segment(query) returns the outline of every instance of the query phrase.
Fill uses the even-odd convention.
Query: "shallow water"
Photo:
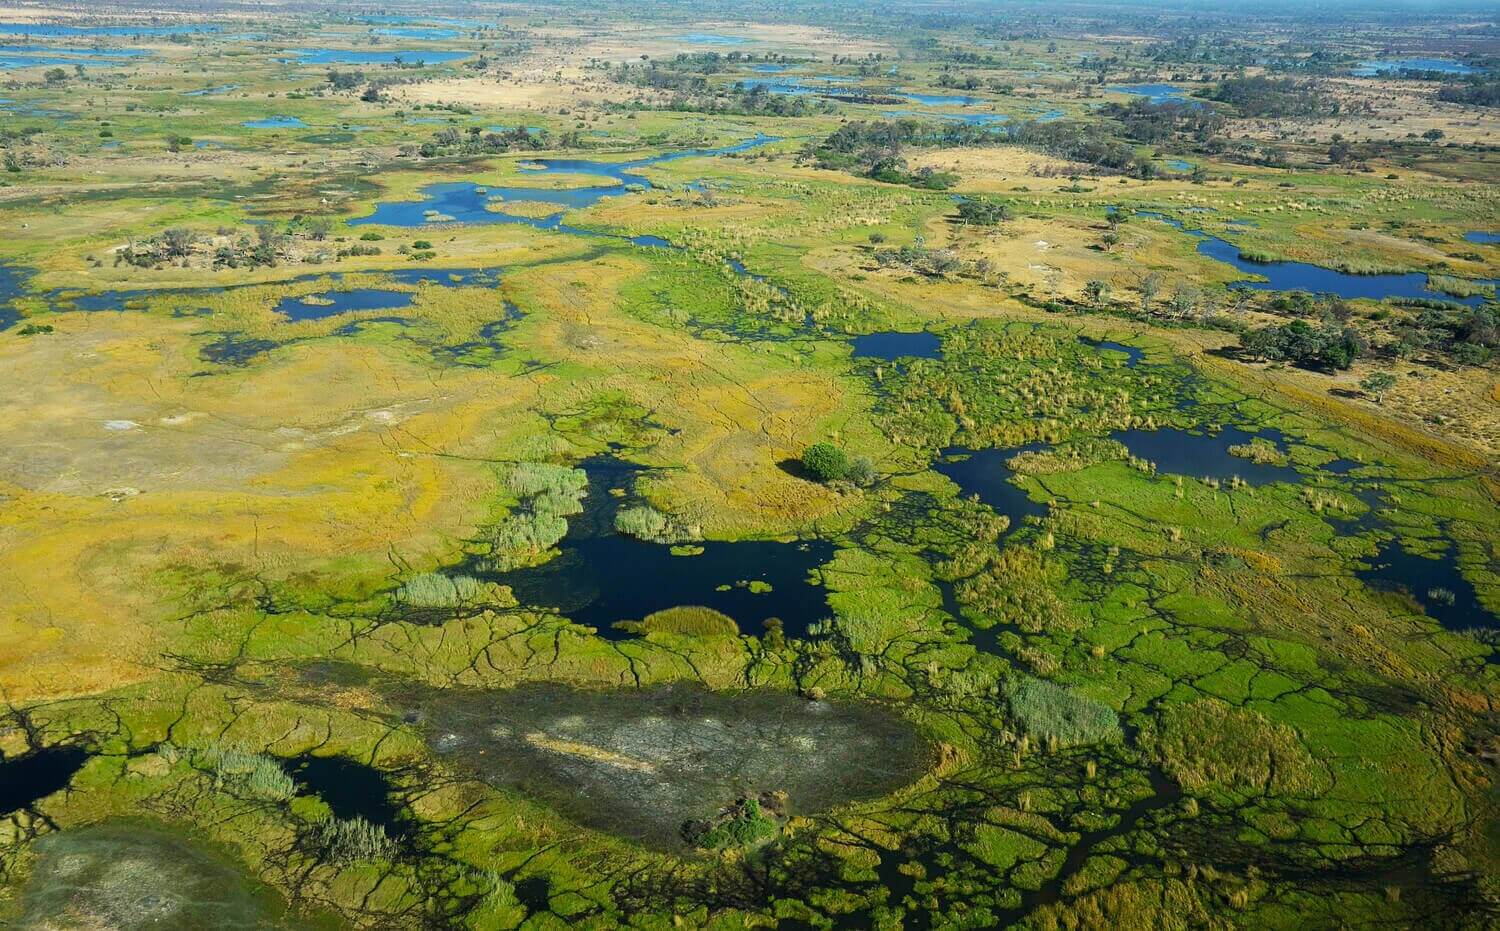
[[[94,25],[78,26],[28,23],[5,22],[0,24],[0,34],[11,34],[61,37],[76,36],[160,36],[187,33],[205,33],[222,31],[223,26],[203,23],[190,23],[167,26],[110,26]]]
[[[1026,491],[1010,480],[1013,474],[1005,463],[1022,452],[1034,452],[1047,448],[1046,444],[1036,443],[1012,448],[971,450],[961,447],[953,447],[943,450],[940,459],[933,463],[933,468],[956,483],[965,497],[975,495],[997,513],[1010,517],[1012,530],[1019,528],[1027,517],[1046,517],[1049,506],[1032,500]]]
[[[1500,232],[1470,231],[1463,235],[1463,240],[1477,244],[1500,244]]]
[[[1136,96],[1144,96],[1152,103],[1160,103],[1168,101],[1187,103],[1192,103],[1202,106],[1201,102],[1189,100],[1187,89],[1174,85],[1162,83],[1145,83],[1140,84],[1111,85],[1107,89],[1116,92]]]
[[[1431,71],[1443,73],[1464,75],[1481,73],[1484,69],[1478,68],[1453,60],[1424,57],[1364,61],[1350,73],[1356,76],[1377,76],[1381,74],[1396,73],[1407,70],[1416,71]]]
[[[1144,359],[1144,350],[1138,347],[1107,340],[1098,340],[1085,336],[1078,336],[1080,342],[1095,349],[1113,353],[1122,353],[1126,356],[1124,364],[1127,368],[1134,368]]]
[[[411,64],[419,63],[440,64],[454,61],[469,57],[474,53],[466,51],[414,50],[371,51],[326,48],[293,50],[290,54],[296,62],[307,64],[391,64],[399,62]]]
[[[809,624],[830,616],[824,589],[810,580],[811,573],[832,558],[833,544],[819,540],[788,542],[767,541],[703,542],[699,556],[673,555],[669,546],[639,540],[614,531],[614,517],[620,508],[635,503],[629,495],[643,467],[604,456],[579,464],[590,475],[584,513],[569,518],[569,532],[559,545],[560,554],[540,566],[490,574],[472,566],[465,571],[511,586],[522,605],[554,608],[576,622],[597,628],[609,640],[636,636],[613,627],[620,620],[639,620],[656,611],[679,606],[705,606],[732,617],[744,633],[761,634],[766,618],[781,618],[787,636],[803,636]],[[747,583],[754,581],[770,584],[771,591],[754,592]],[[628,492],[624,498],[610,494],[611,488]]]
[[[682,828],[688,820],[709,818],[742,796],[785,791],[792,814],[809,815],[855,800],[879,797],[913,781],[925,768],[929,752],[910,724],[881,707],[862,703],[808,700],[773,688],[716,693],[691,684],[599,691],[577,690],[554,684],[532,684],[505,691],[436,690],[412,685],[391,690],[391,701],[415,718],[432,748],[484,782],[537,797],[579,823],[661,849],[682,850]]]
[[[243,122],[241,125],[247,128],[260,129],[295,128],[302,128],[308,125],[298,117],[274,116]]]
[[[1477,306],[1486,300],[1481,294],[1462,299],[1427,289],[1427,275],[1420,273],[1357,275],[1307,263],[1291,261],[1256,262],[1243,257],[1238,246],[1225,240],[1188,227],[1180,221],[1151,211],[1137,211],[1137,215],[1165,223],[1198,239],[1197,252],[1230,265],[1247,274],[1262,277],[1264,281],[1250,280],[1234,282],[1231,287],[1257,290],[1298,291],[1333,294],[1346,299],[1422,298]]]
[[[690,33],[671,36],[669,38],[695,45],[737,45],[746,44],[753,40],[745,37],[708,33]]]

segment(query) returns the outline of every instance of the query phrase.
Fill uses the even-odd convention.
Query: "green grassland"
[[[605,84],[517,17],[443,41],[368,35],[368,26],[274,19],[264,37],[202,36],[50,85],[37,74],[6,96],[65,116],[0,116],[23,163],[0,186],[1,262],[20,272],[0,346],[0,671],[0,770],[43,748],[82,747],[78,772],[0,820],[0,924],[32,914],[56,839],[133,824],[196,844],[182,862],[228,864],[252,903],[289,927],[771,927],[974,928],[1490,926],[1498,909],[1494,617],[1500,614],[1500,484],[1484,445],[1307,388],[1311,376],[1226,358],[1224,330],[1133,312],[1149,271],[1228,303],[1235,274],[1178,229],[1132,214],[1107,249],[1108,210],[1157,212],[1232,241],[1246,252],[1345,268],[1495,278],[1496,257],[1461,238],[1495,217],[1496,187],[1403,167],[1387,174],[1211,163],[1207,179],[1078,178],[1036,170],[1052,157],[1004,143],[921,154],[959,178],[952,191],[925,190],[816,167],[802,152],[850,119],[881,119],[887,105],[850,103],[794,117],[625,106],[638,91]],[[549,805],[567,779],[453,752],[468,739],[524,740],[541,757],[631,780],[650,808],[654,718],[609,744],[476,719],[440,733],[429,698],[547,685],[631,695],[676,682],[739,695],[793,693],[811,716],[848,701],[911,735],[920,763],[896,788],[783,811],[770,784],[707,800],[711,843],[659,850]],[[659,513],[644,541],[688,562],[731,543],[826,544],[831,555],[807,567],[821,610],[780,624],[679,603],[605,631],[581,624],[484,568],[564,565],[588,503],[613,497]],[[730,155],[682,158],[641,168],[652,184],[564,214],[572,233],[520,223],[349,225],[441,181],[560,190],[599,184],[601,175],[527,172],[538,157],[611,161],[742,142],[760,133],[778,141]],[[1113,51],[1103,39],[991,43],[954,26],[949,45],[998,55],[985,105],[1016,117],[1051,108],[1091,120],[1080,55]],[[1173,430],[1217,442],[1229,428],[1272,437],[1276,482],[1167,471],[1111,434]],[[895,75],[828,61],[818,34],[786,26],[756,34],[751,51],[806,50],[811,72],[951,94],[935,47],[879,36]],[[1452,567],[1488,615],[1455,627],[1428,614],[1425,591],[1391,591],[1363,579],[1392,547]],[[139,265],[110,257],[183,227],[224,246],[266,224],[285,234],[273,264],[222,264],[209,248]],[[456,49],[501,60],[512,76],[451,64],[314,65],[281,60],[290,48]],[[1020,448],[1000,477],[1032,507],[1006,514],[948,477],[953,452]],[[536,148],[424,155],[411,151],[447,128],[521,125],[547,129]],[[410,296],[405,306],[291,321],[278,302],[356,288]],[[796,463],[818,441],[870,462],[873,481],[814,482]],[[856,357],[854,336],[921,329],[939,340],[932,358]],[[308,758],[342,760],[382,788],[359,801],[302,776]],[[605,34],[551,25],[580,48],[605,38],[657,54],[670,25]],[[966,270],[937,276],[881,258],[901,246],[953,251]],[[993,229],[959,222],[954,195],[1004,202],[1009,218]],[[377,101],[330,87],[330,67],[390,79]],[[602,458],[640,467],[630,488],[591,482],[581,468]],[[812,739],[786,765],[844,780]],[[1357,300],[1350,315],[1383,326],[1414,310]],[[752,567],[722,582],[771,598]],[[1099,279],[1118,300],[1091,307],[1079,295]],[[306,127],[252,130],[243,122],[296,116]],[[83,309],[109,291],[129,292],[112,310]],[[415,268],[458,277],[426,282],[393,276]],[[1493,379],[1493,362],[1450,377]],[[1124,343],[1140,359],[1080,339]]]

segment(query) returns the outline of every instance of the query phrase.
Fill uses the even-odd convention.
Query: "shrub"
[[[658,540],[666,530],[669,524],[667,517],[648,505],[641,505],[622,509],[616,515],[614,525],[618,532],[646,540]]]
[[[841,480],[847,477],[850,465],[847,457],[843,451],[830,443],[820,442],[808,447],[802,457],[802,463],[808,474],[817,481],[826,483]]]
[[[544,463],[516,463],[512,470],[508,482],[509,489],[519,497],[532,497],[546,492],[579,494],[587,485],[587,474],[582,470],[567,466]]]
[[[296,784],[276,760],[266,755],[215,744],[202,751],[201,762],[214,774],[217,781],[235,783],[257,797],[269,800],[282,801],[292,798],[296,793]]]
[[[698,847],[709,849],[739,848],[753,846],[774,838],[778,832],[777,823],[762,812],[759,802],[755,799],[746,799],[725,817],[708,826],[690,840]]]
[[[862,487],[868,487],[876,481],[877,473],[871,458],[864,456],[856,456],[849,461],[846,479]]]
[[[416,574],[397,590],[396,599],[409,606],[425,608],[455,607],[478,600],[484,590],[484,582],[469,576],[450,576],[434,572]]]
[[[642,629],[646,632],[654,632],[703,637],[735,637],[740,633],[737,623],[731,617],[710,608],[698,606],[681,606],[655,612],[647,616],[642,623]]]
[[[388,857],[394,850],[394,843],[386,834],[383,828],[357,816],[351,819],[332,818],[322,824],[319,830],[319,842],[331,861],[347,863],[365,860],[378,860]]]

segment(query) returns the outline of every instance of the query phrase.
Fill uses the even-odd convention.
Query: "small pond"
[[[688,33],[668,37],[668,38],[694,45],[737,45],[748,44],[751,40],[745,37],[708,33]]]
[[[1451,631],[1466,631],[1484,628],[1493,630],[1500,626],[1500,620],[1480,603],[1474,586],[1458,569],[1456,548],[1450,544],[1437,559],[1409,552],[1395,539],[1382,542],[1369,568],[1356,571],[1358,577],[1376,589],[1405,592],[1420,606],[1423,612]]]
[[[807,700],[775,688],[716,693],[690,684],[592,691],[534,683],[501,692],[404,686],[392,690],[391,701],[416,720],[432,748],[485,783],[535,796],[577,822],[659,849],[683,849],[682,830],[688,820],[710,818],[742,796],[785,791],[791,814],[810,815],[856,800],[877,798],[910,783],[927,767],[928,749],[910,724],[882,707],[863,703]]]
[[[1203,106],[1200,101],[1191,100],[1186,89],[1175,85],[1163,83],[1144,83],[1140,84],[1110,85],[1108,90],[1129,95],[1146,97],[1153,104],[1168,102],[1182,103]]]
[[[1138,347],[1107,340],[1100,340],[1080,335],[1078,338],[1081,343],[1095,349],[1108,353],[1121,353],[1125,355],[1124,365],[1129,368],[1133,368],[1139,364],[1144,357],[1144,350]]]
[[[991,448],[975,450],[959,447],[953,447],[943,450],[940,458],[933,464],[933,468],[956,483],[965,497],[975,495],[998,514],[1008,516],[1012,530],[1019,528],[1027,517],[1046,517],[1049,506],[1032,500],[1026,491],[1011,481],[1012,474],[1006,462],[1022,452],[1034,452],[1047,448],[1046,444],[1036,443],[1004,449]]]
[[[887,331],[857,336],[852,339],[853,349],[853,358],[874,358],[891,361],[904,357],[937,358],[941,357],[941,341],[937,335],[926,331],[910,332]]]
[[[1471,243],[1480,244],[1500,244],[1500,232],[1470,231],[1463,234],[1463,239]]]
[[[416,295],[411,292],[374,288],[355,288],[346,290],[337,290],[302,296],[285,297],[273,309],[291,321],[300,321],[322,319],[340,314],[357,311],[397,309],[410,306]]]
[[[392,836],[404,832],[400,823],[400,806],[392,800],[392,787],[383,773],[373,767],[342,756],[305,755],[287,760],[287,770],[298,786],[322,799],[339,819],[361,818],[384,829]]]

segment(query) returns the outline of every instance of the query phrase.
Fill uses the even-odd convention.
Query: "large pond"
[[[393,691],[388,700],[416,720],[433,749],[484,782],[539,798],[576,822],[660,849],[683,849],[683,828],[690,820],[710,818],[741,797],[784,791],[791,814],[808,816],[853,801],[883,796],[915,780],[928,764],[928,749],[911,725],[879,705],[835,701],[810,701],[774,688],[715,693],[696,685],[678,684],[626,690],[591,691],[535,683],[504,691],[477,691],[409,686]]]
[[[299,927],[273,893],[250,880],[240,866],[212,849],[187,840],[180,829],[145,822],[117,821],[48,834],[35,843],[37,858],[19,900],[21,928],[109,929],[113,931],[196,931],[209,928],[233,931],[267,931]]]
[[[320,319],[349,312],[403,308],[411,305],[415,296],[413,292],[374,288],[353,288],[345,290],[336,290],[316,294],[283,298],[273,309],[293,321]]]
[[[612,183],[555,189],[521,186],[483,186],[468,182],[445,182],[422,188],[422,200],[380,203],[370,216],[349,221],[350,225],[381,225],[417,227],[436,222],[489,223],[521,223],[544,229],[562,229],[569,232],[588,232],[561,225],[563,212],[590,206],[607,197],[628,193],[633,187],[651,188],[651,180],[637,171],[642,168],[685,158],[722,155],[741,152],[776,141],[776,137],[758,135],[750,140],[727,147],[669,152],[641,159],[617,162],[565,158],[539,159],[525,163],[526,173],[540,177],[552,175],[583,175],[609,178]],[[541,217],[505,211],[507,202],[556,205],[557,211]]]
[[[815,571],[833,556],[832,544],[822,540],[704,542],[698,555],[674,555],[673,547],[639,540],[614,530],[614,517],[621,507],[636,503],[630,496],[642,467],[603,456],[580,464],[590,478],[584,513],[568,518],[569,531],[559,545],[560,554],[540,566],[500,573],[473,572],[510,586],[524,605],[555,608],[574,621],[597,628],[605,638],[629,636],[613,626],[623,620],[640,620],[657,611],[680,606],[705,606],[733,618],[744,633],[762,634],[767,618],[780,618],[787,636],[803,636],[811,623],[829,616],[824,589],[813,580]]]

